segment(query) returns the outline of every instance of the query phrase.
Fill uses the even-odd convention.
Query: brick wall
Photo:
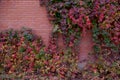
[[[40,0],[1,0],[0,5],[0,30],[3,30],[9,28],[20,29],[21,27],[25,27],[32,28],[34,32],[38,35],[40,35],[43,39],[46,45],[48,42],[50,33],[52,28],[50,22],[49,22],[47,17],[47,13],[45,9],[45,7],[42,7],[38,4],[40,4],[39,1]]]

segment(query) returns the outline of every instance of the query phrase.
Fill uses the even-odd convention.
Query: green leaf
[[[69,25],[71,22],[71,21],[68,17],[66,20]]]
[[[32,41],[33,37],[33,35],[29,34],[24,34],[24,38],[28,41]]]
[[[45,58],[45,52],[42,50],[40,50],[40,51],[36,56],[37,59]]]
[[[98,46],[94,46],[94,48],[95,52],[99,52],[100,51],[100,47]]]
[[[56,18],[61,18],[61,14],[58,12],[56,12],[55,15]]]
[[[27,51],[26,50],[22,45],[19,50],[20,53]]]

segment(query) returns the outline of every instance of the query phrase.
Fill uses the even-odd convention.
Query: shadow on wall
[[[27,27],[32,29],[35,34],[40,35],[43,39],[44,42],[47,46],[49,38],[50,34],[50,33],[52,29],[51,25],[47,17],[47,13],[45,7],[41,7],[40,4],[39,0],[0,0],[0,23],[1,27],[0,25],[0,30],[4,30],[10,28],[17,29],[21,29],[23,27]]]

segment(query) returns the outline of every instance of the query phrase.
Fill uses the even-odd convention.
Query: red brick
[[[47,17],[47,12],[45,8],[46,7],[41,7],[39,4],[39,0],[1,0],[0,7],[0,30],[6,29],[8,28],[21,29],[21,27],[25,27],[32,28],[36,34],[42,36],[43,40],[45,43],[46,44],[47,44],[49,39],[50,33],[52,28],[50,23]]]

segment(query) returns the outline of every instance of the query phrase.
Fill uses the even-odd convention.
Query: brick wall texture
[[[43,39],[46,45],[48,42],[50,33],[52,28],[50,23],[47,17],[47,13],[45,7],[42,7],[38,4],[40,4],[39,0],[1,0],[0,5],[0,30],[4,30],[10,28],[16,29],[20,29],[22,27],[27,27],[33,29],[33,30],[36,34],[41,36]]]

